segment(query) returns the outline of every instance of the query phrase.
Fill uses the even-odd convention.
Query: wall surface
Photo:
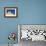
[[[46,24],[46,0],[0,0],[0,44],[7,44],[8,43],[8,39],[7,38],[9,33],[12,32],[16,32],[17,33],[18,32],[17,28],[17,24]],[[13,7],[18,7],[18,18],[4,18],[4,7],[10,7],[8,6]],[[17,38],[16,41],[17,43]]]

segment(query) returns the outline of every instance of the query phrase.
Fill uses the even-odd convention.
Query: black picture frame
[[[4,7],[4,17],[7,18],[17,18],[18,16],[18,7]],[[7,15],[7,11],[9,10],[11,12],[10,10],[14,10],[16,12],[15,15]],[[10,12],[10,14],[11,14],[11,13]]]

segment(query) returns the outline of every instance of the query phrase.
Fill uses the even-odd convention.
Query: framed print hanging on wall
[[[4,17],[12,18],[16,18],[18,15],[18,8],[16,7],[5,7],[4,10]]]

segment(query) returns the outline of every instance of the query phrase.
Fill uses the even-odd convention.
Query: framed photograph
[[[12,18],[16,18],[18,15],[18,8],[16,7],[5,7],[4,10],[4,17]]]

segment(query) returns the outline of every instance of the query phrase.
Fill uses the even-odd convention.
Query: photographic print
[[[18,8],[16,7],[5,7],[4,10],[4,16],[7,17],[12,17],[10,18],[14,17],[17,17],[18,15]]]

